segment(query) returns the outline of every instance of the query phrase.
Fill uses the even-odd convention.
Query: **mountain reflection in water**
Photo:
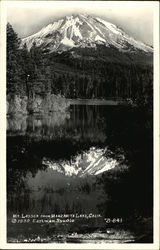
[[[83,177],[87,175],[97,175],[102,173],[113,168],[118,165],[118,161],[115,159],[104,156],[107,152],[107,148],[103,149],[92,147],[87,151],[80,154],[79,154],[69,161],[58,161],[60,162],[53,161],[49,159],[44,158],[42,162],[42,163],[52,169],[65,175],[72,176],[76,176]]]
[[[116,242],[114,237],[106,233],[108,226],[119,235],[118,242],[138,241],[137,239],[144,233],[146,242],[152,242],[152,176],[153,172],[152,165],[152,126],[151,121],[144,113],[124,107],[90,106],[71,106],[70,112],[66,113],[55,113],[43,116],[35,115],[30,116],[8,117],[7,122],[7,202],[8,224],[8,241],[13,242],[18,238],[18,242],[24,242],[24,239],[34,239],[38,243],[37,237],[43,238],[51,237],[48,242],[57,242],[57,235],[63,234],[62,241],[68,239],[79,242],[78,239],[74,239],[66,238],[68,234],[73,233],[88,235],[86,239],[91,239],[100,233],[102,237],[99,236],[103,242]],[[12,224],[12,218],[13,214],[50,214],[54,213],[83,214],[90,213],[101,214],[101,218],[93,220],[78,220],[73,223],[57,225],[58,224]],[[104,217],[117,218],[123,217],[123,223],[118,223],[106,225]],[[86,240],[84,235],[81,242]],[[143,218],[137,222],[138,218]]]

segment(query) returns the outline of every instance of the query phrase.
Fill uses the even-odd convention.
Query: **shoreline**
[[[113,98],[109,99],[82,99],[66,99],[69,101],[70,105],[105,105],[112,106],[125,105],[129,106],[127,105],[134,105],[131,103],[129,103],[129,101],[119,98],[120,99],[111,99]]]
[[[25,96],[20,97],[22,96],[15,95],[14,97],[8,96],[7,97],[7,116],[14,115],[19,115],[40,114],[50,114],[56,112],[66,112],[70,106],[74,105],[103,106],[113,106],[136,107],[137,105],[129,98],[126,99],[120,98],[100,99],[79,99],[81,98],[74,99],[66,98],[63,96],[51,94],[43,98],[39,96],[38,95],[33,98],[29,99]]]

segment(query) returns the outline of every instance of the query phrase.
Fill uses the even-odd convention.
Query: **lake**
[[[47,115],[37,115],[7,117],[7,236],[8,242],[61,242],[84,243],[88,242],[99,243],[114,243],[153,242],[153,228],[152,224],[153,212],[153,151],[152,116],[136,108],[121,106],[87,105],[71,105],[68,112],[60,113],[55,112]]]

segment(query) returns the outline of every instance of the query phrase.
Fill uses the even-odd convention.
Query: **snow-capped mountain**
[[[90,47],[96,47],[97,44],[102,44],[108,47],[112,46],[122,51],[135,51],[140,50],[144,52],[153,52],[153,48],[143,43],[144,42],[137,41],[132,37],[128,35],[122,30],[115,25],[100,18],[82,14],[78,14],[80,15],[75,15],[67,16],[55,22],[54,22],[43,28],[38,32],[28,37],[22,39],[22,45],[26,43],[29,50],[32,46],[34,41],[37,46],[41,46],[44,49],[50,52],[57,51],[62,51],[70,49],[74,47],[83,47],[81,48]]]
[[[103,149],[92,147],[87,151],[82,153],[76,156],[70,161],[64,161],[64,160],[60,162],[52,161],[54,160],[44,158],[42,162],[42,164],[52,169],[57,172],[58,172],[67,176],[75,176],[84,177],[90,175],[98,175],[111,169],[114,168],[119,165],[119,162],[111,157],[106,157],[107,149]],[[124,160],[122,155],[120,160]]]

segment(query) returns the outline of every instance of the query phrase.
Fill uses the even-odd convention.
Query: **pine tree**
[[[20,43],[20,39],[18,37],[16,33],[13,29],[10,23],[8,23],[7,26],[7,93],[12,93],[14,94],[19,92],[20,77],[22,72],[21,73],[21,68],[18,62],[19,51],[18,51]]]
[[[23,71],[22,80],[24,82],[25,88],[25,92],[28,98],[29,98],[29,91],[30,87],[29,85],[31,73],[31,59],[29,51],[28,51],[26,43],[25,43],[20,51],[20,58],[19,58],[21,66]]]

